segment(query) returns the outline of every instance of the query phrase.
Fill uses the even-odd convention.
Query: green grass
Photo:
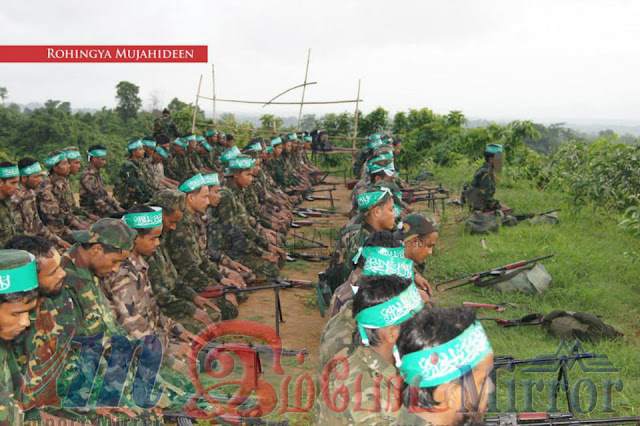
[[[485,317],[519,318],[528,313],[538,312],[545,314],[557,309],[595,313],[624,333],[624,338],[614,342],[583,343],[584,350],[607,355],[619,373],[585,372],[576,364],[569,373],[571,384],[582,378],[592,380],[596,386],[598,399],[590,417],[607,416],[600,412],[604,406],[604,389],[601,381],[621,379],[624,385],[623,390],[612,392],[612,407],[617,415],[637,415],[640,410],[640,372],[638,336],[640,332],[640,265],[637,254],[640,250],[640,241],[620,229],[616,217],[608,217],[591,207],[578,210],[572,209],[565,195],[551,192],[540,192],[527,182],[499,182],[496,197],[518,212],[530,212],[561,208],[559,225],[528,226],[524,224],[511,228],[502,228],[499,233],[485,236],[471,236],[463,232],[463,224],[452,219],[463,215],[459,208],[448,208],[444,223],[453,223],[442,228],[434,255],[427,260],[427,277],[432,284],[467,273],[483,271],[520,260],[555,253],[555,257],[543,262],[554,279],[550,287],[543,295],[531,296],[467,287],[436,295],[434,300],[441,306],[455,306],[464,301],[483,302],[515,302],[523,305],[522,309],[510,309],[496,316],[493,311],[481,310],[478,315]],[[546,333],[541,327],[500,328],[493,323],[484,322],[495,353],[527,358],[540,354],[554,354],[560,339]],[[507,380],[516,379],[516,409],[524,410],[523,379],[555,379],[555,374],[522,373],[519,366],[515,373],[499,372],[497,383],[498,408],[504,411],[507,407]],[[458,191],[473,173],[473,166],[433,170],[445,187]],[[533,390],[533,410],[547,410],[548,384],[541,393]],[[558,408],[566,412],[565,398],[559,397]],[[581,402],[583,408],[587,407],[586,392],[583,387]],[[486,240],[489,250],[482,250],[481,238]]]

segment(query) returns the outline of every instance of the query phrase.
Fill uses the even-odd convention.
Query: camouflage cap
[[[92,224],[88,231],[77,231],[73,232],[73,237],[76,242],[83,243],[99,243],[123,250],[130,250],[133,248],[137,234],[137,231],[127,225],[121,220],[109,218],[103,218]]]
[[[185,207],[185,202],[186,194],[182,192],[176,190],[168,189],[164,189],[155,193],[152,198],[150,202],[151,205],[162,207],[163,211],[171,213],[177,211],[177,210],[184,211]]]
[[[438,231],[439,227],[434,219],[431,215],[424,213],[412,213],[403,217],[402,227],[396,232],[396,237],[406,242],[414,236],[422,237]]]

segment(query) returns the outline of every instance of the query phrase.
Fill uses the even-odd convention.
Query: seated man
[[[0,250],[0,424],[15,425],[22,424],[22,416],[17,399],[20,390],[14,388],[14,378],[18,383],[20,380],[13,352],[12,342],[30,327],[30,313],[36,306],[38,291],[37,292],[38,283],[34,256],[23,250]]]
[[[117,212],[123,211],[119,204],[108,192],[106,188],[100,172],[106,165],[107,161],[107,151],[105,147],[100,145],[92,145],[88,150],[88,165],[82,172],[80,177],[79,188],[80,203],[83,208],[90,213],[100,217],[104,217]]]
[[[476,319],[475,311],[463,308],[441,308],[431,307],[426,308],[403,324],[397,344],[401,356],[402,364],[400,371],[404,376],[402,387],[402,404],[409,412],[398,420],[402,424],[436,424],[460,426],[465,425],[483,425],[482,416],[488,405],[488,396],[493,390],[493,384],[490,377],[494,361],[492,348],[482,327]],[[447,361],[452,359],[465,360],[463,366]]]
[[[484,155],[485,161],[481,167],[475,173],[471,185],[471,189],[468,194],[469,204],[474,210],[478,210],[485,212],[501,210],[501,205],[499,201],[494,198],[496,190],[496,172],[500,172],[502,165],[502,146],[495,144],[488,144],[485,149]]]
[[[414,261],[416,286],[433,296],[433,290],[428,280],[424,277],[425,261],[427,257],[431,255],[439,235],[439,228],[434,219],[429,214],[413,213],[404,217],[402,228],[395,233],[396,238],[402,241],[404,245],[404,256]]]

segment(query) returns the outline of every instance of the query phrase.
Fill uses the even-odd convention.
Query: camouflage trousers
[[[236,260],[241,263],[246,267],[251,269],[257,278],[276,278],[279,274],[279,270],[278,266],[258,256],[245,256]]]

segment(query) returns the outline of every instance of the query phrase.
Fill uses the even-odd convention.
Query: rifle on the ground
[[[319,246],[319,248],[328,248],[328,246],[320,241],[315,240],[310,238],[308,238],[302,235],[296,234],[294,230],[293,236],[294,242],[295,245],[295,240],[298,239],[309,242],[315,245]]]
[[[323,225],[332,226],[333,224],[329,222],[322,222],[303,220],[299,220],[301,221],[292,221],[291,223],[291,227],[295,228],[312,226],[315,225]]]
[[[358,182],[359,180],[355,179],[357,180],[354,180],[347,182],[347,188],[352,190]]]
[[[266,421],[261,418],[251,417],[241,417],[228,414],[225,414],[214,419],[217,423],[222,425],[243,426],[259,426],[263,425],[274,426],[289,426],[288,419],[273,421]],[[163,411],[163,418],[172,422],[175,421],[180,426],[191,426],[196,419],[193,419],[184,412]],[[255,398],[250,398],[248,404],[251,406],[255,405]],[[221,398],[214,395],[213,398],[217,400]]]
[[[343,174],[346,180],[346,170],[320,170],[318,171],[314,171],[310,173],[310,175],[315,177],[320,176],[320,182],[319,184],[324,182],[327,177],[332,174]]]
[[[270,278],[269,281],[275,283],[270,285],[256,286],[243,288],[239,288],[234,286],[210,286],[203,288],[197,290],[199,296],[207,298],[216,298],[223,297],[227,294],[234,294],[246,292],[251,292],[263,290],[274,290],[275,300],[275,309],[276,331],[279,335],[279,323],[284,322],[279,294],[280,289],[297,288],[316,288],[317,284],[306,280],[302,280],[279,278]],[[222,303],[221,308],[222,320],[226,320],[227,316],[226,303]]]
[[[326,217],[330,216],[334,214],[341,214],[335,211],[331,211],[327,209],[311,208],[293,208],[293,213],[299,216],[304,218],[309,217]]]
[[[304,260],[311,262],[320,262],[329,260],[330,256],[313,253],[300,253],[286,252],[287,261],[295,261],[295,259],[299,259]]]
[[[532,218],[538,216],[542,216],[560,211],[563,209],[559,208],[543,212],[530,213],[514,215],[518,222],[519,221],[520,221]]]
[[[442,212],[444,213],[446,208],[445,203],[448,197],[446,196],[438,196],[431,194],[424,194],[422,195],[414,195],[402,200],[406,202],[406,203],[411,204],[424,201],[428,201],[430,208],[437,213],[437,204],[440,200],[442,207]]]
[[[465,307],[477,309],[491,309],[495,310],[499,313],[504,312],[508,308],[520,308],[519,304],[511,303],[488,304],[486,303],[462,302],[462,306]]]
[[[548,255],[528,260],[524,260],[482,272],[469,274],[461,276],[438,283],[436,286],[436,291],[446,291],[460,287],[472,284],[478,287],[486,287],[494,284],[497,282],[496,278],[502,277],[506,272],[553,257],[555,254]],[[445,284],[462,280],[466,279],[464,282],[443,288]]]
[[[532,313],[534,314],[529,314],[519,319],[515,319],[511,320],[499,318],[477,318],[477,320],[482,321],[493,321],[497,324],[501,326],[506,328],[510,327],[532,325],[538,325],[542,324],[544,320],[544,316],[539,313]]]
[[[512,367],[523,364],[530,365],[542,364],[543,365],[555,365],[558,369],[558,374],[556,384],[554,391],[554,400],[557,400],[557,395],[562,384],[567,398],[568,411],[573,414],[573,406],[569,392],[570,392],[568,369],[568,362],[571,361],[575,362],[584,359],[594,359],[604,357],[593,353],[584,352],[580,353],[575,351],[569,355],[554,355],[525,359],[517,359],[510,355],[499,355],[494,358],[494,368],[491,374],[492,381],[496,382],[496,372],[501,367]]]
[[[575,425],[591,425],[610,424],[633,423],[640,424],[640,416],[617,417],[590,419],[577,419],[571,413],[561,414],[557,414],[542,412],[534,413],[508,413],[502,414],[496,417],[486,418],[483,420],[485,425],[506,426],[515,426],[519,425],[538,426]]]

